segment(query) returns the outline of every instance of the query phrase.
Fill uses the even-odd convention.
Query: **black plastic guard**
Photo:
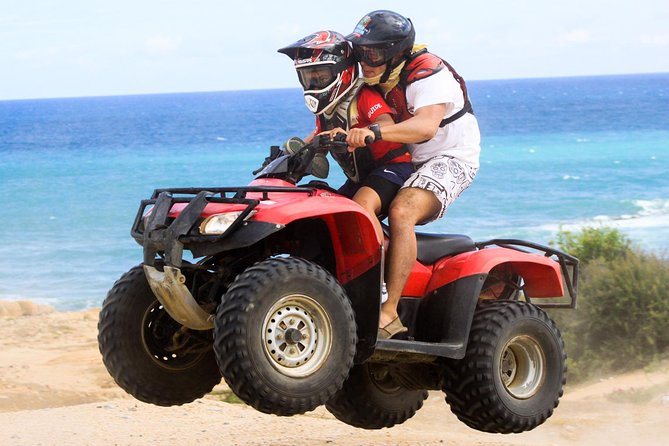
[[[246,221],[247,217],[259,203],[260,199],[247,199],[246,194],[250,192],[262,193],[265,200],[270,192],[293,192],[314,194],[312,188],[264,187],[245,187],[241,188],[190,188],[156,189],[151,198],[141,202],[131,232],[132,237],[144,248],[144,263],[153,267],[158,253],[164,254],[165,264],[180,268],[184,248],[190,250],[195,258],[225,251],[249,246],[275,232],[280,230],[285,226],[266,222]],[[242,204],[246,207],[224,233],[201,235],[196,227],[202,219],[202,213],[208,203]],[[174,220],[170,221],[169,213],[175,203],[187,203]],[[148,216],[146,211],[149,206],[153,206]]]
[[[374,351],[376,340],[380,310],[380,291],[381,269],[382,262],[380,262],[368,271],[349,282],[344,286],[356,316],[358,343],[356,351],[356,356],[354,360],[358,364],[363,362],[371,356]]]
[[[470,330],[476,305],[487,274],[479,274],[462,278],[433,291],[420,302],[418,310],[413,321],[403,321],[415,335],[412,340],[379,339],[376,346],[376,350],[390,352],[413,353],[457,359],[463,358],[465,354]]]
[[[459,279],[444,286],[434,291],[425,297],[419,310],[416,327],[416,340],[422,341],[455,344],[461,344],[465,347],[477,302],[487,274],[478,274]]]
[[[202,211],[207,204],[207,198],[212,193],[205,191],[200,191],[189,203],[170,225],[166,225],[167,217],[173,203],[172,197],[167,191],[159,194],[152,212],[148,218],[143,240],[144,252],[144,263],[152,266],[155,262],[155,256],[158,251],[165,251],[165,264],[177,267],[181,266],[183,250],[183,245],[179,238],[183,235],[188,233],[200,217]]]

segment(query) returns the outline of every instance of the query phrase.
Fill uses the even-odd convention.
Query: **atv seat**
[[[477,250],[475,242],[469,237],[465,235],[453,234],[444,234],[416,233],[417,245],[417,260],[424,264],[432,264],[442,257]],[[382,228],[385,235],[389,237],[389,225],[382,223]]]
[[[417,259],[424,264],[432,264],[442,257],[477,250],[476,246],[473,240],[469,237],[465,235],[449,234],[416,233],[417,243]]]

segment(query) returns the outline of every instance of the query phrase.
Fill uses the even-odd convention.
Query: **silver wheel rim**
[[[263,324],[262,340],[265,353],[273,367],[285,375],[292,377],[303,377],[311,375],[321,368],[329,356],[332,343],[332,325],[329,317],[321,305],[309,296],[295,294],[284,297],[275,303],[268,312]]]
[[[502,351],[499,368],[499,373],[502,383],[507,391],[514,397],[518,399],[527,399],[536,394],[542,385],[545,377],[546,365],[545,357],[543,351],[538,343],[533,338],[524,335],[515,337],[508,342]]]

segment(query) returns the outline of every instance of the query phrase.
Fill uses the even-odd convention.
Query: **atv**
[[[522,240],[497,239],[475,243],[469,236],[417,233],[418,255],[399,307],[401,322],[409,329],[403,339],[377,339],[387,237],[376,233],[372,218],[358,205],[318,179],[298,185],[312,171],[313,157],[347,149],[344,140],[316,137],[298,151],[285,153],[275,146],[249,186],[158,189],[140,205],[130,234],[143,248],[143,263],[127,271],[110,289],[100,312],[98,342],[105,366],[118,385],[139,400],[161,406],[180,405],[201,398],[219,384],[221,377],[239,398],[261,412],[285,416],[301,414],[323,405],[340,421],[360,428],[379,429],[405,422],[421,408],[429,390],[442,390],[453,413],[471,428],[487,432],[510,433],[531,430],[545,421],[557,406],[566,380],[566,357],[561,332],[543,308],[576,308],[578,259],[557,250]]]

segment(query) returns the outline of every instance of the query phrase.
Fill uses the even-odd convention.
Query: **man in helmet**
[[[307,139],[308,143],[316,134],[327,132],[331,134],[376,123],[393,124],[392,111],[378,92],[366,86],[359,76],[358,66],[353,57],[352,49],[341,34],[330,31],[319,31],[277,51],[292,57],[304,94],[305,104],[316,116],[316,129]],[[390,203],[413,169],[407,147],[403,144],[387,141],[379,141],[368,147],[364,144],[345,154],[330,153],[347,175],[347,182],[339,189],[340,193],[353,199],[374,216],[385,214]],[[380,221],[373,219],[380,238],[382,234]]]
[[[406,330],[399,319],[397,309],[402,292],[417,256],[415,225],[428,223],[443,216],[448,206],[471,184],[479,168],[480,136],[478,125],[468,98],[465,82],[448,63],[419,46],[414,46],[415,30],[410,20],[393,11],[377,10],[364,16],[347,39],[352,45],[356,60],[360,63],[365,84],[376,86],[399,117],[395,124],[356,129],[349,132],[347,140],[351,146],[359,147],[367,136],[373,136],[377,140],[398,142],[408,144],[416,170],[404,184],[391,204],[389,209],[390,245],[386,267],[386,276],[389,298],[382,306],[379,324],[379,337],[388,338]]]

